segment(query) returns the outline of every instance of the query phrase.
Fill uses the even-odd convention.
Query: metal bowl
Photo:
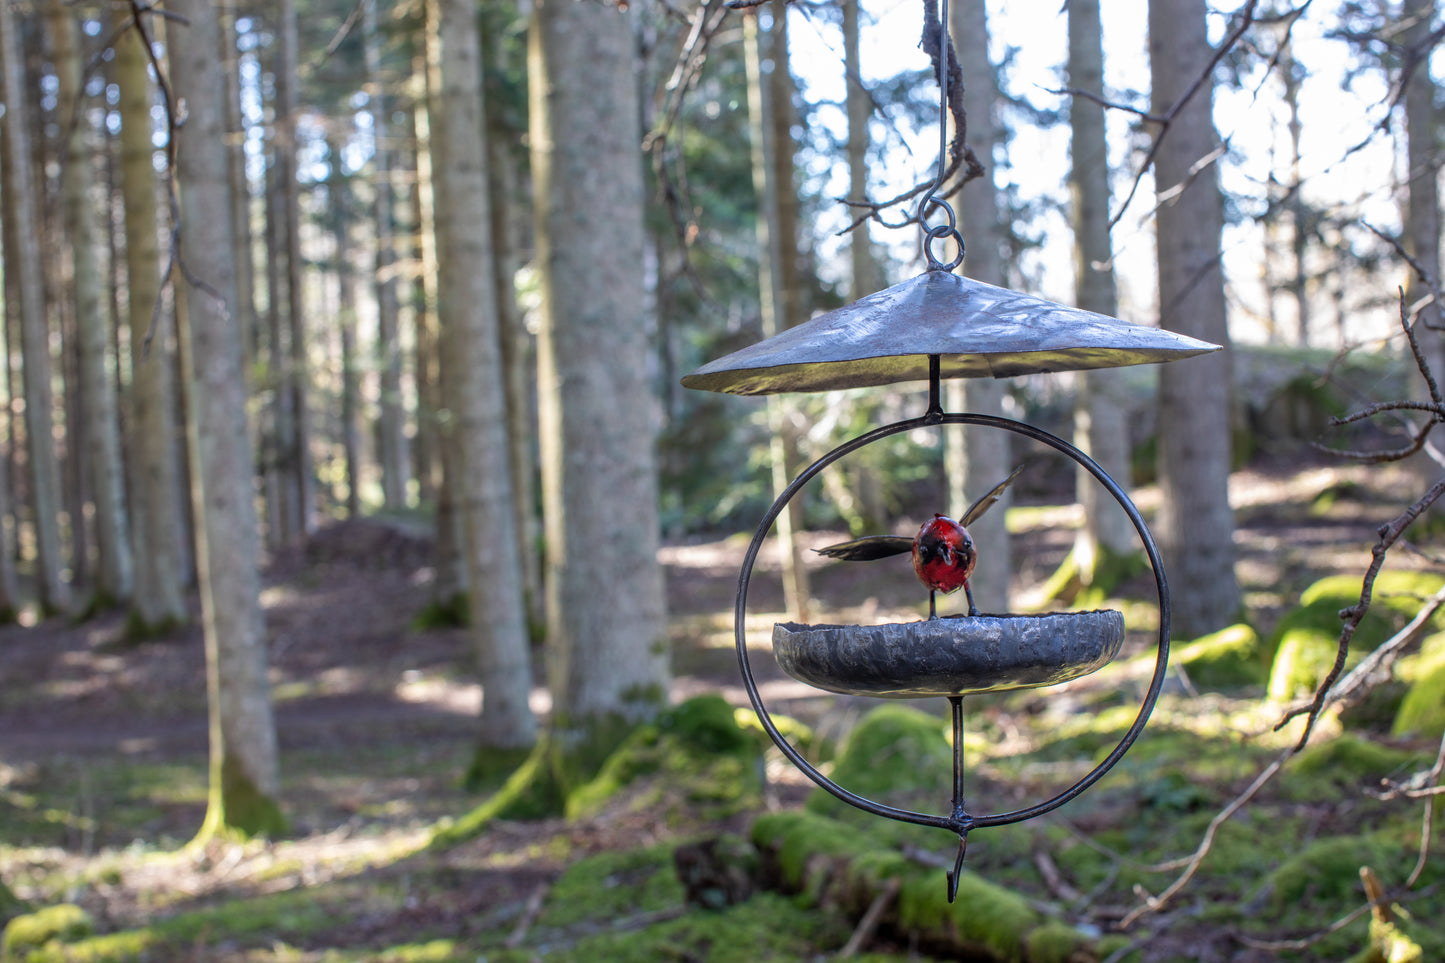
[[[947,696],[1053,685],[1091,674],[1117,656],[1124,638],[1124,618],[1117,609],[1033,615],[954,616],[923,621],[868,626],[778,623],[773,628],[773,650],[778,663],[792,678],[834,693],[891,698]]]

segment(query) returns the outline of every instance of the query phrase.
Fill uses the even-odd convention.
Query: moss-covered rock
[[[808,905],[839,905],[860,914],[890,881],[897,880],[898,895],[882,926],[901,941],[935,951],[945,957],[1018,962],[1035,960],[1028,948],[1035,938],[1040,949],[1059,950],[1066,941],[1076,951],[1085,948],[1089,941],[1072,932],[1067,941],[1056,930],[1034,936],[1046,923],[1024,896],[966,869],[960,877],[955,902],[948,903],[944,875],[935,868],[924,867],[879,844],[876,835],[860,833],[843,823],[802,810],[765,815],[754,822],[753,841],[762,853],[766,873],[787,891],[797,892]]]
[[[608,851],[579,860],[567,868],[551,889],[542,912],[537,919],[538,929],[565,928],[589,919],[612,919],[632,913],[653,911],[683,905],[684,890],[673,869],[672,846],[662,845],[640,849]]]
[[[1171,650],[1171,661],[1183,668],[1195,686],[1207,689],[1229,689],[1261,684],[1267,681],[1268,672],[1261,656],[1263,647],[1261,639],[1250,625],[1239,623],[1202,637]]]
[[[900,808],[942,811],[951,803],[952,751],[945,733],[945,721],[904,704],[886,703],[868,712],[848,735],[829,777],[842,788],[875,801]],[[853,822],[862,816],[870,826],[876,825],[876,818],[860,812],[820,788],[813,793],[806,804],[809,811]]]
[[[1272,888],[1269,904],[1274,911],[1282,913],[1294,908],[1324,905],[1338,905],[1361,898],[1363,894],[1360,873],[1361,866],[1404,867],[1400,874],[1407,872],[1415,854],[1400,841],[1378,834],[1322,838],[1313,842],[1283,862],[1269,877]]]
[[[25,958],[31,950],[38,949],[53,941],[70,942],[86,938],[93,933],[94,926],[89,914],[79,906],[67,903],[55,905],[15,917],[9,921],[0,940],[0,961],[18,961]]]
[[[726,817],[757,798],[761,790],[760,762],[762,745],[758,734],[742,729],[731,706],[718,695],[702,695],[664,711],[654,723],[638,727],[610,757],[595,777],[569,794],[564,810],[570,819],[594,814],[624,791],[645,779],[649,783],[631,805],[655,807],[667,818],[714,819]]]
[[[1401,702],[1391,730],[1398,735],[1408,734],[1437,739],[1445,733],[1445,660],[1441,660],[1430,670],[1421,675],[1409,688]]]
[[[1382,778],[1400,775],[1424,759],[1419,753],[1377,742],[1354,734],[1346,733],[1335,738],[1313,742],[1288,764],[1282,786],[1292,798],[1303,800],[1318,799],[1338,788],[1357,790],[1363,787],[1377,788]]]
[[[1341,626],[1340,611],[1357,604],[1362,582],[1357,576],[1332,576],[1314,583],[1301,596],[1301,606],[1285,615],[1265,650],[1274,654],[1268,689],[1271,698],[1283,702],[1313,691],[1335,660]],[[1445,579],[1433,573],[1401,571],[1381,572],[1374,583],[1371,608],[1351,638],[1350,651],[1352,660],[1377,647],[1416,614],[1424,600],[1439,590]]]

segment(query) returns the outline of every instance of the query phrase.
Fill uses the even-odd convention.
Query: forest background
[[[598,930],[658,932],[719,887],[693,886],[651,915],[550,922],[580,861],[548,850],[597,818],[601,789],[659,769],[686,784],[738,747],[764,758],[742,714],[689,743],[714,704],[679,699],[715,687],[746,703],[714,658],[741,549],[727,534],[750,529],[791,475],[840,441],[921,406],[917,385],[757,402],[685,391],[678,380],[703,362],[920,272],[921,192],[933,180],[939,105],[927,4],[405,3],[85,3],[0,4],[5,339],[0,605],[7,617],[0,789],[6,953],[44,958],[165,958],[216,941],[237,958],[459,958],[481,946],[571,959]],[[742,856],[702,858],[730,903],[758,908],[752,881],[810,892],[815,904],[796,929],[808,952],[967,947],[997,959],[1169,957],[1209,934],[1237,958],[1345,945],[1385,954],[1421,947],[1398,903],[1431,913],[1439,870],[1429,864],[1445,686],[1432,506],[1443,491],[1430,431],[1445,415],[1440,389],[1437,12],[1432,2],[1070,4],[1044,13],[955,0],[947,17],[958,66],[939,193],[956,205],[968,276],[1192,335],[1226,350],[1167,367],[949,384],[948,407],[1021,418],[1069,437],[1135,493],[1156,528],[1172,587],[1176,658],[1164,742],[1084,824],[1050,828],[1103,861],[1059,868],[1035,836],[980,859],[973,903],[1038,890],[997,934],[909,909],[905,872],[811,841],[828,872],[778,856],[792,830],[746,816],[803,802],[805,788],[768,762],[760,786],[732,771],[720,821],[754,833]],[[1030,470],[973,530],[983,558],[973,588],[996,608],[1124,606],[1136,657],[1160,619],[1130,526],[1065,464],[981,430],[876,445],[792,504],[771,536],[764,607],[785,618],[885,619],[916,611],[918,591],[836,573],[805,549],[959,509],[1022,461]],[[302,849],[276,888],[427,861],[425,902],[454,889],[466,853],[486,856],[471,902],[435,925],[389,915],[355,942],[246,903],[255,919],[203,914],[264,884],[225,878],[288,839],[336,838],[294,785],[276,705],[337,694],[336,687],[464,705],[471,722],[440,757],[393,750],[427,770],[365,779],[366,808],[405,782],[405,830],[365,856]],[[982,786],[1026,796],[1107,748],[1119,688],[1138,687],[1137,659],[1060,698],[986,701]],[[1200,886],[1260,931],[1241,936],[1176,906],[1232,818],[1256,805],[1323,846],[1243,869],[1250,893]],[[931,716],[881,713],[894,748],[870,750],[852,701],[809,702],[771,673],[803,740],[835,774],[919,740],[928,759],[944,738]],[[131,716],[158,725],[205,717],[206,747],[155,791],[185,801],[132,840],[95,810],[130,811],[157,735],[84,738]],[[619,842],[674,840],[639,857],[638,877],[688,886],[687,818],[657,798],[608,817]],[[1143,810],[1156,863],[1098,843]],[[1279,526],[1267,563],[1248,550],[1251,505]],[[397,650],[437,645],[438,663],[394,672]],[[870,835],[926,867],[937,857],[870,825]],[[1235,765],[1219,763],[1221,729],[1250,733]],[[669,739],[710,749],[677,766],[655,747]],[[1101,736],[1059,726],[1053,712],[1104,719]],[[615,868],[633,909],[657,894]],[[102,792],[95,760],[65,734],[114,757]],[[333,891],[311,904],[332,920],[350,898]],[[1338,526],[1322,551],[1302,517]],[[929,791],[892,777],[879,793]],[[1289,764],[1295,789],[1266,790]],[[1164,859],[1195,834],[1193,858]]]

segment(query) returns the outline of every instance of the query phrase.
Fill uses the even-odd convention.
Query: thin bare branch
[[[1259,0],[1249,0],[1241,10],[1234,28],[1218,47],[1207,65],[1163,115],[1154,121],[1161,126],[1136,174],[1125,199],[1109,222],[1108,227],[1111,231],[1121,220],[1139,189],[1144,176],[1152,167],[1162,143],[1180,112],[1211,78],[1214,69],[1245,33],[1254,21]]]

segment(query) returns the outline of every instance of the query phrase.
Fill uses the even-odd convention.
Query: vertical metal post
[[[965,805],[964,781],[963,716],[963,695],[948,696],[952,717],[953,751],[953,780],[952,819],[961,822],[967,820],[968,816]],[[954,902],[965,855],[967,842],[967,828],[958,832],[959,845],[953,870],[947,873],[947,898],[949,903]]]

